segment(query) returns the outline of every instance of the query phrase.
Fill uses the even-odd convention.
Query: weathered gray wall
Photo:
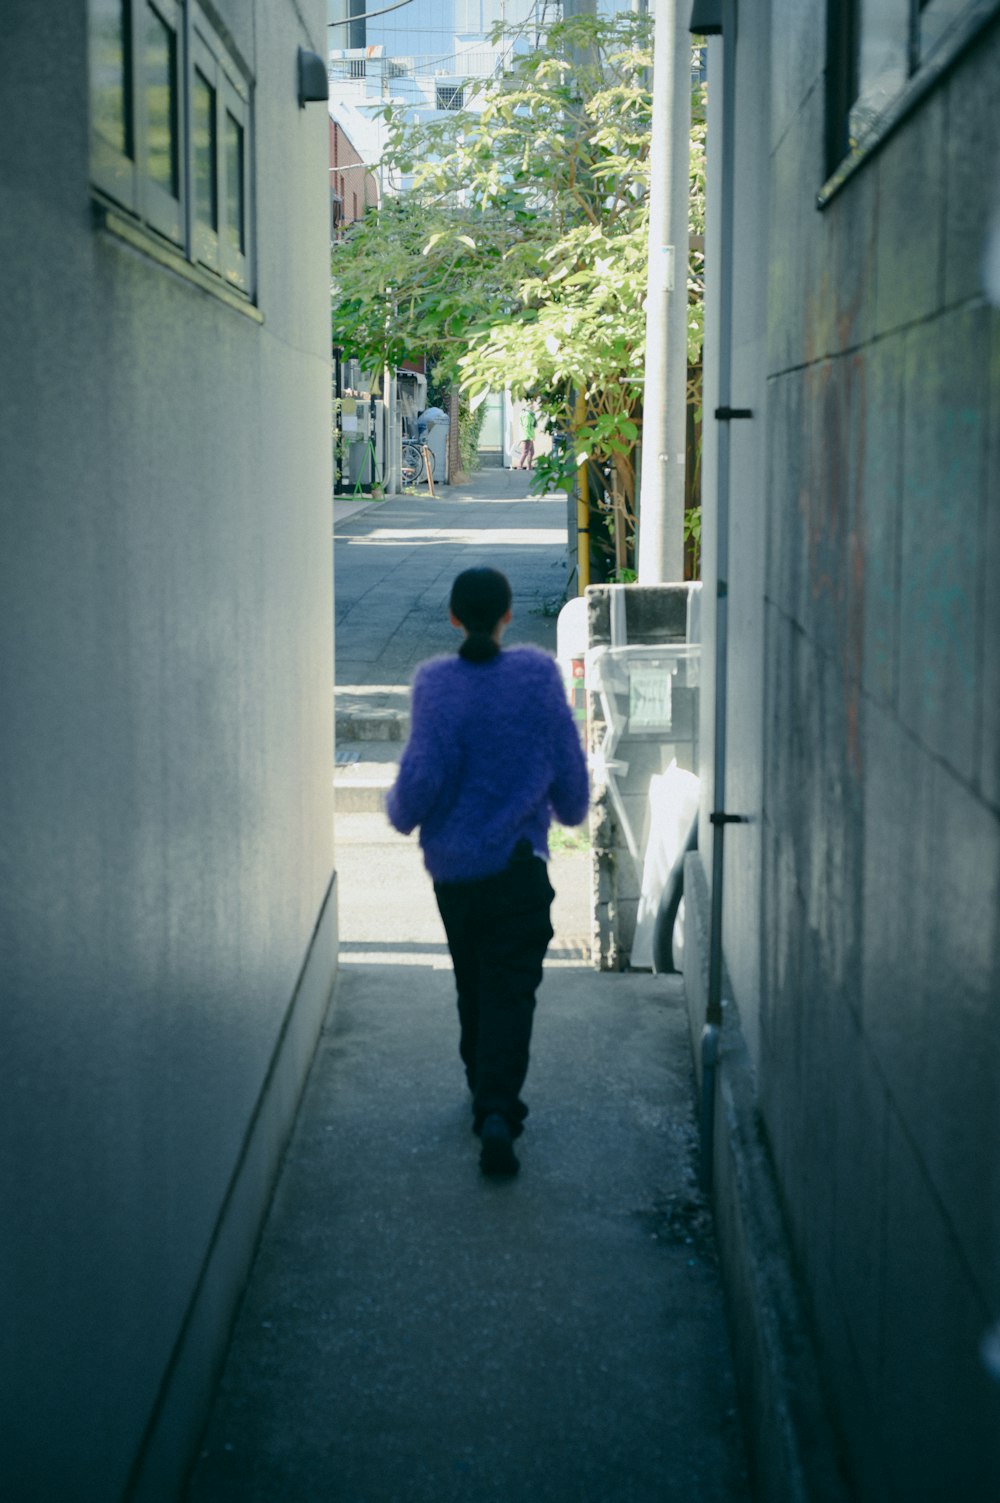
[[[0,1084],[0,1365],[5,1377],[0,1465],[7,1497],[111,1500],[121,1495],[160,1396],[164,1424],[175,1399],[163,1385],[172,1355],[189,1388],[189,1426],[239,1278],[335,962],[331,813],[332,627],[330,536],[327,123],[322,105],[299,111],[294,91],[296,46],[325,47],[323,0],[216,0],[256,77],[260,326],[94,227],[89,198],[85,0],[62,5],[56,27],[29,0],[12,0],[0,23],[3,334],[0,352],[3,661]],[[162,1483],[189,1437],[181,1423]],[[188,1372],[190,1334],[204,1346]]]
[[[1000,319],[980,295],[980,258],[1000,160],[1000,25],[995,24],[820,214],[814,200],[823,180],[824,4],[773,0],[769,16],[741,6],[737,152],[755,153],[759,120],[770,112],[770,149],[747,166],[770,197],[766,457],[748,452],[734,468],[753,503],[734,519],[731,579],[759,573],[750,533],[767,542],[764,588],[732,609],[742,623],[730,639],[730,809],[754,795],[749,755],[760,745],[751,702],[763,678],[762,879],[740,855],[753,832],[727,837],[725,953],[757,1072],[760,1109],[825,1374],[859,1498],[985,1498],[1000,1494],[1000,1390],[985,1374],[978,1343],[1000,1313],[1000,1246],[997,1109],[1000,1092],[1000,656]],[[761,236],[756,204],[737,200],[737,292],[752,279]],[[760,68],[759,40],[770,24],[770,84]],[[755,344],[747,338],[747,382],[760,372]],[[752,406],[737,378],[733,400]],[[759,1014],[752,981],[760,963]]]

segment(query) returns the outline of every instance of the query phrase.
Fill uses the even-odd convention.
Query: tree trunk
[[[448,436],[448,478],[451,484],[459,483],[466,478],[463,469],[460,443],[459,420],[459,393],[453,388],[449,393],[448,400],[449,425]]]

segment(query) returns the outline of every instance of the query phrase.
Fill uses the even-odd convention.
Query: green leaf
[[[650,23],[627,12],[608,17],[576,16],[550,26],[537,50],[509,54],[509,71],[482,84],[480,114],[457,110],[444,119],[414,124],[389,104],[382,113],[388,126],[383,169],[390,184],[411,172],[415,186],[404,195],[388,196],[334,247],[331,262],[333,338],[370,371],[411,355],[424,355],[475,400],[500,387],[542,396],[547,417],[570,436],[560,460],[543,471],[553,484],[572,488],[577,458],[608,486],[612,468],[630,507],[644,348],[651,101],[648,90]],[[705,92],[693,90],[690,224],[694,237],[704,233]],[[688,268],[688,355],[697,361],[701,343],[704,253],[693,249]],[[495,37],[513,40],[514,32],[499,26]],[[577,406],[577,392],[585,394],[583,419]]]

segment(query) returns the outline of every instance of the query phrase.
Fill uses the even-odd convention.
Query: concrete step
[[[374,780],[368,781],[341,782],[335,780],[335,813],[368,813],[385,812],[385,798],[392,779],[383,782]]]
[[[337,706],[335,723],[337,744],[342,745],[347,742],[377,742],[404,743],[407,738],[409,727],[409,717],[407,712],[392,708],[351,708],[343,709]]]
[[[349,741],[338,745],[334,776],[335,810],[337,814],[379,812],[384,811],[386,793],[394,782],[402,743],[398,741]]]

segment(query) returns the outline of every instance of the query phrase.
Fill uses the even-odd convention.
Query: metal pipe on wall
[[[725,813],[726,779],[728,599],[731,463],[731,420],[751,417],[749,410],[732,408],[733,284],[736,61],[737,51],[737,0],[721,0],[722,57],[723,61],[719,264],[718,406],[715,411],[717,448],[715,676],[712,841],[712,869],[707,1010],[702,1039],[702,1090],[700,1176],[703,1188],[710,1191],[713,1175],[716,1065],[718,1059],[722,1019],[724,851],[725,825],[742,821],[742,817]]]
[[[687,287],[690,125],[690,45],[684,0],[656,0],[654,27],[653,106],[650,154],[650,204],[641,485],[638,513],[638,583],[655,584],[683,580],[687,380]]]
[[[588,463],[584,459],[577,468],[577,567],[578,595],[583,596],[591,581],[590,564],[589,490]],[[574,423],[576,429],[583,425],[586,417],[586,402],[582,391],[578,391],[575,402]]]
[[[395,370],[387,365],[384,370],[383,382],[385,411],[385,446],[383,456],[383,472],[382,479],[385,496],[393,496],[398,494],[399,480],[396,458],[397,442],[396,430],[397,426],[397,386]]]

